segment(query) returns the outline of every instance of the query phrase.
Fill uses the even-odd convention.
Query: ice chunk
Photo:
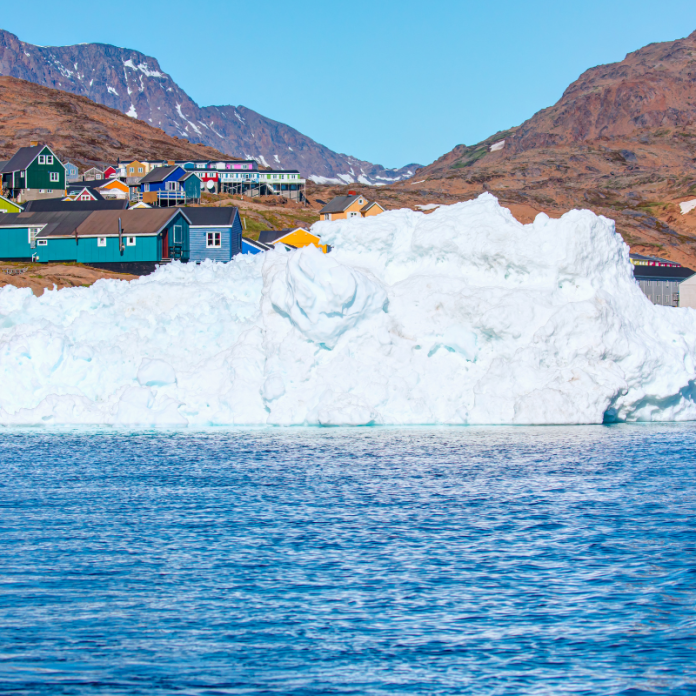
[[[600,423],[606,420],[696,420],[696,310],[653,306],[634,281],[627,248],[608,219],[578,210],[554,220],[541,213],[529,226],[520,223],[488,193],[473,201],[440,207],[427,214],[409,210],[389,211],[371,218],[316,223],[312,230],[334,249],[326,255],[314,247],[237,257],[231,263],[169,264],[136,281],[100,281],[89,287],[48,292],[40,297],[10,286],[0,289],[0,423],[46,423],[291,425]]]

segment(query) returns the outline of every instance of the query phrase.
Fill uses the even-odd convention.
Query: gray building
[[[634,276],[643,292],[654,304],[675,307],[680,306],[680,284],[694,275],[694,271],[672,261],[663,258],[631,254],[630,259],[633,266]]]

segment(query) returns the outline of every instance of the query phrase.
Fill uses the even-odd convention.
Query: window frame
[[[105,237],[97,237],[97,247],[104,248],[107,246],[107,238]]]
[[[206,234],[206,249],[221,249],[221,231],[208,231]]]
[[[54,163],[54,159],[52,155],[46,155],[45,158],[45,163],[48,165],[53,165]]]
[[[46,156],[44,155],[39,155],[38,158],[38,164],[40,165],[44,165],[47,163],[46,160]]]
[[[49,176],[50,182],[55,183],[59,183],[60,181],[60,173],[58,172],[49,172]]]
[[[126,239],[126,246],[136,246],[136,237],[134,236],[127,236]]]
[[[172,232],[172,236],[173,244],[183,244],[183,225],[173,225]],[[179,238],[177,241],[177,230]]]
[[[47,246],[47,240],[45,239],[40,239],[36,241],[38,247],[39,246]]]

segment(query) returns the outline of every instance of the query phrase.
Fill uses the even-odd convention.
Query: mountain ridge
[[[200,107],[161,67],[157,59],[134,49],[126,49],[107,44],[92,43],[53,47],[33,45],[22,41],[13,33],[0,29],[0,75],[10,76],[83,96],[158,128],[171,135],[209,146],[234,157],[257,160],[265,166],[298,170],[317,182],[381,184],[393,183],[410,177],[419,165],[412,164],[398,169],[390,169],[333,151],[287,125],[264,116],[246,107],[229,105]]]

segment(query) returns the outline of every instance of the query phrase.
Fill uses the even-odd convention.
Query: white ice
[[[402,209],[363,219],[316,223],[313,228],[334,250],[326,256],[314,247],[239,257],[227,264],[170,264],[134,282],[102,280],[90,287],[52,291],[35,298],[28,289],[0,289],[0,423],[205,424],[513,424],[600,423],[604,420],[696,420],[696,310],[652,306],[634,281],[626,247],[609,220],[586,211],[573,211],[554,221],[541,213],[531,225],[521,225],[487,193],[474,201],[441,207],[429,214]]]
[[[681,202],[680,205],[681,214],[684,215],[693,210],[696,209],[696,199],[692,199],[692,200]]]

